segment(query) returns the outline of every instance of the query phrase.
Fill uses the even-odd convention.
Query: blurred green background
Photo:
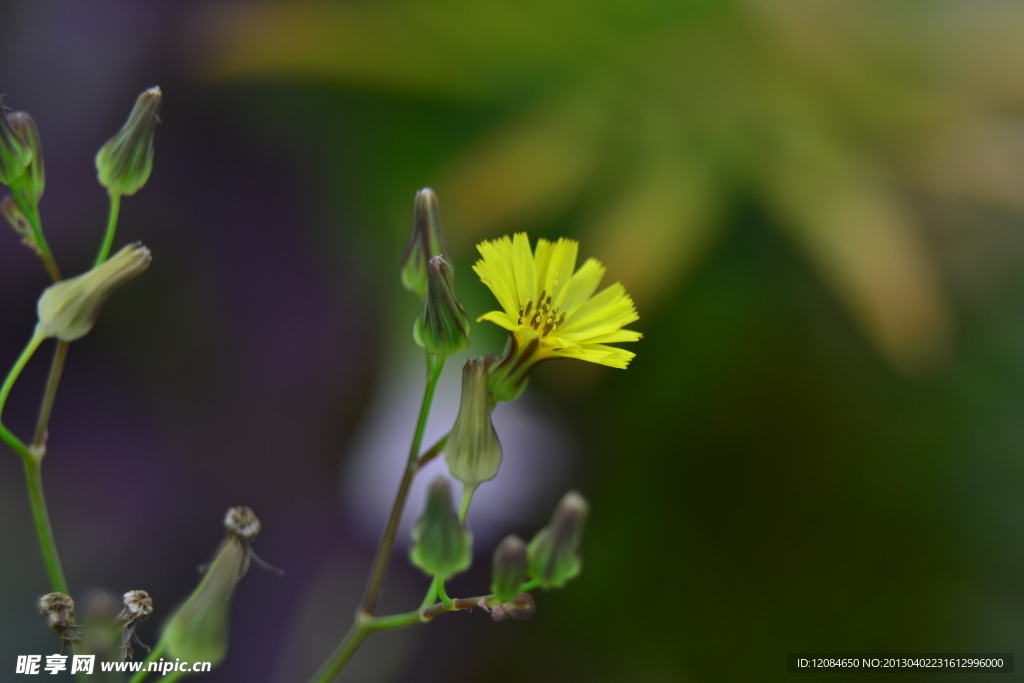
[[[476,241],[514,231],[575,238],[635,295],[643,338],[626,372],[563,361],[538,368],[529,397],[574,445],[554,489],[542,460],[520,484],[545,490],[509,531],[532,535],[564,487],[578,487],[593,503],[582,576],[562,591],[540,595],[533,621],[493,625],[483,614],[448,615],[425,629],[382,636],[357,659],[351,681],[783,681],[787,652],[1014,652],[1024,640],[1024,94],[1024,7],[1017,3],[818,0],[485,0],[300,2],[44,3],[10,1],[0,8],[0,85],[9,105],[39,119],[51,182],[43,211],[57,256],[85,268],[101,229],[105,204],[92,183],[91,154],[119,125],[136,92],[159,81],[166,95],[152,184],[125,204],[121,239],[142,239],[155,251],[154,269],[113,301],[97,331],[73,350],[65,394],[58,403],[47,475],[71,588],[148,589],[166,610],[185,595],[219,535],[217,520],[226,505],[251,504],[267,529],[256,549],[286,577],[253,576],[239,590],[228,662],[210,681],[303,681],[345,630],[375,545],[357,526],[345,492],[361,428],[384,381],[408,359],[414,305],[396,277],[416,188],[436,188],[466,307],[473,316],[496,307],[470,271]],[[0,569],[3,630],[25,629],[42,584],[15,461],[0,468],[0,537],[18,566]],[[46,279],[10,234],[0,242],[0,361],[11,363],[31,328],[33,300]],[[391,573],[390,607],[407,610],[426,585],[399,554]],[[28,371],[10,422],[28,424],[46,363]],[[51,646],[42,624],[0,645],[5,659]],[[490,549],[481,547],[477,569],[454,583],[459,595],[482,592]],[[494,351],[502,335],[477,324],[475,351]]]

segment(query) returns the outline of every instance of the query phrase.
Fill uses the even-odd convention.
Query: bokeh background
[[[428,627],[374,637],[344,681],[643,682],[784,680],[787,651],[1024,652],[1024,9],[1019,3],[819,0],[497,0],[276,2],[7,0],[0,5],[0,91],[8,107],[32,112],[41,129],[48,175],[42,219],[65,273],[84,271],[99,244],[107,203],[94,178],[93,153],[122,123],[137,92],[158,83],[166,94],[150,185],[123,204],[118,243],[142,239],[156,254],[152,269],[114,297],[93,333],[73,346],[53,419],[45,477],[57,539],[80,612],[103,591],[149,590],[159,610],[140,635],[155,643],[161,618],[189,593],[222,534],[220,519],[229,505],[249,504],[264,521],[256,551],[286,572],[282,579],[254,568],[236,593],[228,661],[205,681],[302,682],[326,656],[350,623],[398,475],[423,377],[409,329],[417,304],[399,285],[397,273],[416,188],[434,186],[457,267],[457,288],[472,316],[495,307],[470,270],[476,241],[514,231],[575,238],[634,294],[641,316],[635,362],[626,372],[565,361],[540,367],[525,398],[497,412],[507,463],[469,516],[478,540],[477,568],[453,581],[453,595],[485,591],[491,547],[505,532],[533,535],[564,490],[577,487],[593,502],[582,576],[562,591],[541,595],[531,622],[494,624],[482,613],[446,615]],[[16,654],[52,652],[55,640],[33,608],[46,586],[16,456],[0,457],[0,666],[12,676]],[[0,235],[0,366],[11,364],[30,334],[46,274],[10,231]],[[22,434],[31,428],[48,362],[46,348],[22,375],[4,417]],[[383,607],[398,611],[417,604],[427,582],[397,553]],[[443,434],[455,412],[458,361],[442,389],[432,434]],[[503,343],[499,331],[476,325],[472,353],[491,353]]]

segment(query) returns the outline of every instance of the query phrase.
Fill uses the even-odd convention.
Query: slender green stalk
[[[54,282],[61,280],[60,272],[49,246],[42,231],[40,216],[35,202],[27,201],[20,189],[12,188],[12,195],[29,222],[40,256],[49,275]]]
[[[0,435],[22,458],[25,470],[27,488],[36,531],[50,583],[54,591],[68,593],[67,584],[60,561],[44,497],[41,474],[42,447],[34,443],[32,447],[28,447],[4,426]],[[0,390],[0,415],[14,384],[44,338],[37,329],[8,374]]]
[[[443,450],[449,435],[447,434],[442,437],[421,456],[418,461],[417,467],[421,469],[428,463],[440,454]]]
[[[16,361],[0,388],[0,415],[1,415],[7,399],[14,384],[28,362],[44,339],[43,335],[37,329]]]
[[[331,683],[348,663],[371,631],[367,625],[366,620],[358,618],[355,623],[329,658],[310,680],[310,683]]]
[[[45,447],[49,422],[70,343],[58,339],[55,349],[52,363],[40,409],[32,445],[33,450],[42,451]]]
[[[109,255],[117,225],[119,213],[121,195],[117,192],[111,191],[109,194],[109,211],[108,222],[102,244],[99,252],[94,263],[94,267],[99,265],[106,261]]]
[[[459,522],[465,522],[473,495],[478,485],[469,486],[464,484],[463,491],[459,514]]]
[[[397,533],[399,524],[413,479],[418,469],[420,447],[430,411],[437,383],[443,369],[445,358],[427,353],[428,376],[420,411],[406,466],[386,528],[376,555],[364,599],[360,609],[360,614],[372,617],[385,579]]]
[[[24,465],[28,490],[35,526],[48,576],[53,590],[67,594],[69,591],[59,557],[55,540],[44,497],[41,475],[41,462],[37,457],[24,460]]]
[[[423,605],[417,610],[399,614],[376,617],[359,614],[353,626],[325,664],[314,675],[308,683],[331,683],[345,667],[367,636],[380,631],[399,629],[430,621],[435,617],[448,612],[460,610],[471,610],[478,607],[488,609],[498,602],[493,595],[456,599],[431,604],[435,595],[434,591],[440,583],[436,577],[432,582]],[[537,586],[536,580],[522,584],[519,592],[525,592]],[[132,678],[131,683],[141,683],[142,678]]]
[[[131,678],[129,683],[140,683],[145,679],[148,674],[147,668],[149,663],[157,660],[162,654],[167,644],[162,639],[151,651],[148,657],[143,662],[141,669]]]

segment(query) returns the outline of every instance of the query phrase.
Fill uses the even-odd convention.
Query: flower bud
[[[439,478],[432,482],[429,488],[425,512],[415,525],[413,532],[414,543],[410,551],[411,562],[429,575],[445,579],[467,569],[471,563],[472,535],[466,526],[460,522],[452,506],[448,481]]]
[[[520,588],[526,580],[527,566],[527,545],[521,538],[515,535],[509,535],[502,540],[497,547],[494,554],[491,590],[496,599],[503,603],[510,601],[519,594]]]
[[[40,140],[38,130],[32,117],[27,112],[16,112],[7,116],[7,120],[13,130],[27,146],[31,153],[31,160],[19,185],[37,202],[43,194],[45,186],[45,172]]]
[[[40,298],[37,307],[39,319],[38,331],[45,337],[55,337],[68,342],[81,338],[90,331],[99,315],[104,304],[115,289],[132,279],[147,269],[151,261],[150,251],[139,243],[127,246],[108,260],[84,274],[52,285],[46,289]]]
[[[474,487],[495,477],[502,461],[502,448],[492,422],[489,400],[488,372],[484,359],[468,359],[463,369],[461,400],[459,412],[444,448],[444,457],[452,476],[468,487]]]
[[[529,575],[538,580],[543,587],[560,587],[579,573],[581,566],[579,547],[582,532],[589,506],[583,497],[574,490],[564,496],[558,505],[550,523],[533,538],[528,547]]]
[[[75,602],[69,595],[59,592],[51,592],[40,599],[38,607],[40,612],[48,617],[49,627],[61,637],[62,643],[61,653],[67,645],[80,641],[80,627],[74,623],[75,609]]]
[[[0,212],[16,233],[26,240],[32,237],[31,227],[24,213],[13,196],[7,196],[0,204]]]
[[[437,197],[430,188],[424,188],[417,193],[414,203],[414,218],[413,231],[403,257],[401,276],[403,287],[423,297],[427,290],[427,270],[429,260],[435,256],[442,256],[448,263],[452,260],[446,245],[441,227]]]
[[[0,100],[0,183],[9,185],[23,175],[32,160],[32,151],[28,144],[14,131],[3,112],[2,100]]]
[[[209,661],[215,666],[223,660],[227,650],[230,602],[236,585],[247,572],[253,555],[250,544],[261,529],[261,524],[251,509],[245,506],[228,509],[224,522],[228,536],[222,543],[213,562],[208,566],[200,583],[193,593],[169,620],[162,638],[170,656],[193,661]]]
[[[150,175],[153,161],[153,139],[163,96],[159,87],[152,87],[139,96],[128,119],[120,131],[99,150],[95,159],[99,183],[113,194],[129,196],[134,194],[145,185]]]
[[[234,590],[248,563],[248,553],[244,544],[236,538],[229,537],[222,543],[214,560],[208,567],[197,588],[181,607],[176,610],[167,625],[163,636],[170,656],[193,661],[209,661],[215,666],[223,660],[227,650],[230,603]]]
[[[454,292],[453,273],[450,265],[440,256],[434,256],[428,264],[428,280],[426,297],[414,324],[413,332],[414,340],[429,352],[444,357],[464,350],[469,345],[469,319]]]
[[[535,611],[536,607],[534,599],[530,593],[520,593],[511,600],[507,602],[494,605],[490,608],[492,618],[497,622],[502,621],[509,617],[520,620],[527,619],[532,616]]]

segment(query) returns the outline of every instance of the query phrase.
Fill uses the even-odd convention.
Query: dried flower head
[[[251,508],[245,506],[231,507],[225,515],[224,524],[229,536],[234,537],[245,543],[251,543],[261,530],[261,523]]]
[[[38,607],[40,612],[48,617],[49,627],[61,637],[62,643],[62,653],[67,645],[80,640],[80,627],[74,623],[75,607],[74,601],[69,595],[59,592],[51,592],[40,599]]]
[[[145,590],[132,590],[125,593],[123,597],[123,609],[114,621],[122,625],[122,637],[120,647],[123,659],[132,659],[134,654],[132,646],[133,641],[148,651],[152,650],[149,646],[141,642],[136,633],[136,627],[153,613],[153,600]]]

